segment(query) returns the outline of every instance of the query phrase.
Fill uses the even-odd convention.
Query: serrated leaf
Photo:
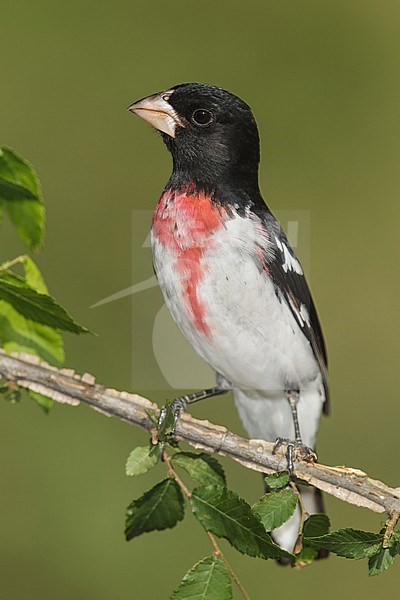
[[[267,486],[271,489],[278,489],[286,487],[289,483],[289,475],[287,471],[273,473],[266,475],[264,479]]]
[[[226,566],[220,557],[207,557],[197,563],[188,571],[172,594],[169,600],[232,600],[233,596],[230,576]]]
[[[290,489],[283,489],[278,491],[265,494],[262,498],[253,505],[252,510],[261,522],[267,532],[279,527],[288,520],[295,510],[297,502],[297,495]]]
[[[206,453],[179,452],[173,455],[172,460],[173,464],[184,469],[193,479],[206,486],[209,485],[215,485],[226,486],[226,481],[225,474],[222,466],[216,458]]]
[[[5,200],[5,206],[9,216],[21,240],[32,249],[37,249],[43,246],[45,226],[45,209],[42,199],[40,184],[32,165],[14,151],[8,148],[0,148],[0,197]]]
[[[308,541],[308,537],[318,537],[327,534],[329,530],[330,522],[326,514],[322,513],[317,513],[309,516],[304,523],[303,530],[302,547],[299,553],[295,557],[294,566],[300,566],[302,567],[311,564],[317,557],[319,553],[319,548]]]
[[[330,521],[328,517],[325,513],[316,513],[309,516],[305,521],[303,529],[303,534],[304,538],[317,537],[325,535],[328,533],[330,525]]]
[[[128,506],[126,514],[125,537],[129,540],[143,533],[155,530],[161,530],[174,527],[184,517],[184,499],[180,488],[173,478],[168,478],[155,485],[152,489],[148,491],[140,498],[134,501]]]
[[[40,294],[26,284],[24,279],[8,272],[6,273],[0,273],[0,299],[4,300],[10,304],[21,314],[26,318],[48,326],[57,329],[69,331],[76,333],[85,333],[89,331],[86,328],[76,323],[70,315],[66,312],[64,308],[57,304],[53,297],[45,294]]]
[[[374,576],[379,575],[389,568],[393,563],[397,553],[394,547],[384,548],[381,547],[377,553],[370,556],[368,562],[368,576]]]
[[[197,487],[193,492],[191,501],[193,513],[205,529],[220,537],[225,538],[241,553],[264,558],[279,558],[283,556],[291,557],[291,555],[275,545],[258,520],[251,511],[251,507],[234,492],[224,487],[218,486]]]
[[[134,476],[146,473],[149,470],[156,465],[159,459],[160,455],[159,446],[155,446],[158,450],[158,454],[155,450],[153,453],[147,445],[146,447],[136,447],[130,454],[127,460],[126,465],[126,474],[129,476]]]
[[[344,528],[319,537],[307,537],[308,543],[331,551],[342,557],[356,559],[360,559],[365,558],[377,553],[384,537],[380,534],[358,530],[350,528]]]

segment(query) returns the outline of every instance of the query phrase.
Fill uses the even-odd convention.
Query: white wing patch
[[[303,321],[302,326],[303,326],[305,322],[309,326],[311,325],[310,320],[309,312],[304,304],[301,304],[299,313],[302,320]]]
[[[300,275],[303,275],[303,271],[299,262],[296,257],[291,254],[286,244],[281,242],[276,236],[275,239],[277,246],[282,253],[284,262],[283,261],[282,267],[285,273],[289,271],[293,271]]]
[[[306,323],[310,328],[311,325],[309,313],[306,307],[303,303],[300,306],[300,308],[294,303],[290,297],[288,299],[290,306],[298,321],[300,326],[303,328]]]

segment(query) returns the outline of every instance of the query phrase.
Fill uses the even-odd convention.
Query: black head
[[[257,126],[249,106],[238,97],[216,86],[198,83],[190,83],[180,85],[142,100],[132,105],[129,109],[145,119],[160,131],[165,142],[173,157],[174,170],[170,181],[171,185],[180,185],[192,182],[202,188],[214,190],[222,186],[234,187],[250,193],[258,192],[259,139]]]

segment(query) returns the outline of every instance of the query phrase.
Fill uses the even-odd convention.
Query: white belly
[[[184,285],[181,274],[177,272],[176,254],[152,238],[153,257],[156,274],[167,305],[175,321],[185,337],[203,359],[230,381],[237,388],[272,392],[304,388],[319,375],[319,369],[308,341],[285,303],[278,299],[272,282],[259,267],[254,259],[256,228],[250,220],[237,217],[228,222],[223,232],[218,232],[218,241],[214,241],[200,259],[202,275],[196,287],[197,299],[204,312],[204,320],[209,330],[208,336],[198,328],[184,297]]]

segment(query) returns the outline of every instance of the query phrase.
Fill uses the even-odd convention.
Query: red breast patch
[[[197,329],[210,338],[211,332],[205,318],[205,307],[198,297],[198,286],[204,276],[206,269],[202,260],[205,251],[211,249],[213,245],[212,235],[222,227],[226,216],[226,211],[222,208],[213,204],[211,198],[202,192],[195,192],[188,188],[179,192],[166,191],[160,199],[153,216],[153,234],[162,245],[171,250],[176,257],[176,270],[180,277],[183,289],[185,303]]]

